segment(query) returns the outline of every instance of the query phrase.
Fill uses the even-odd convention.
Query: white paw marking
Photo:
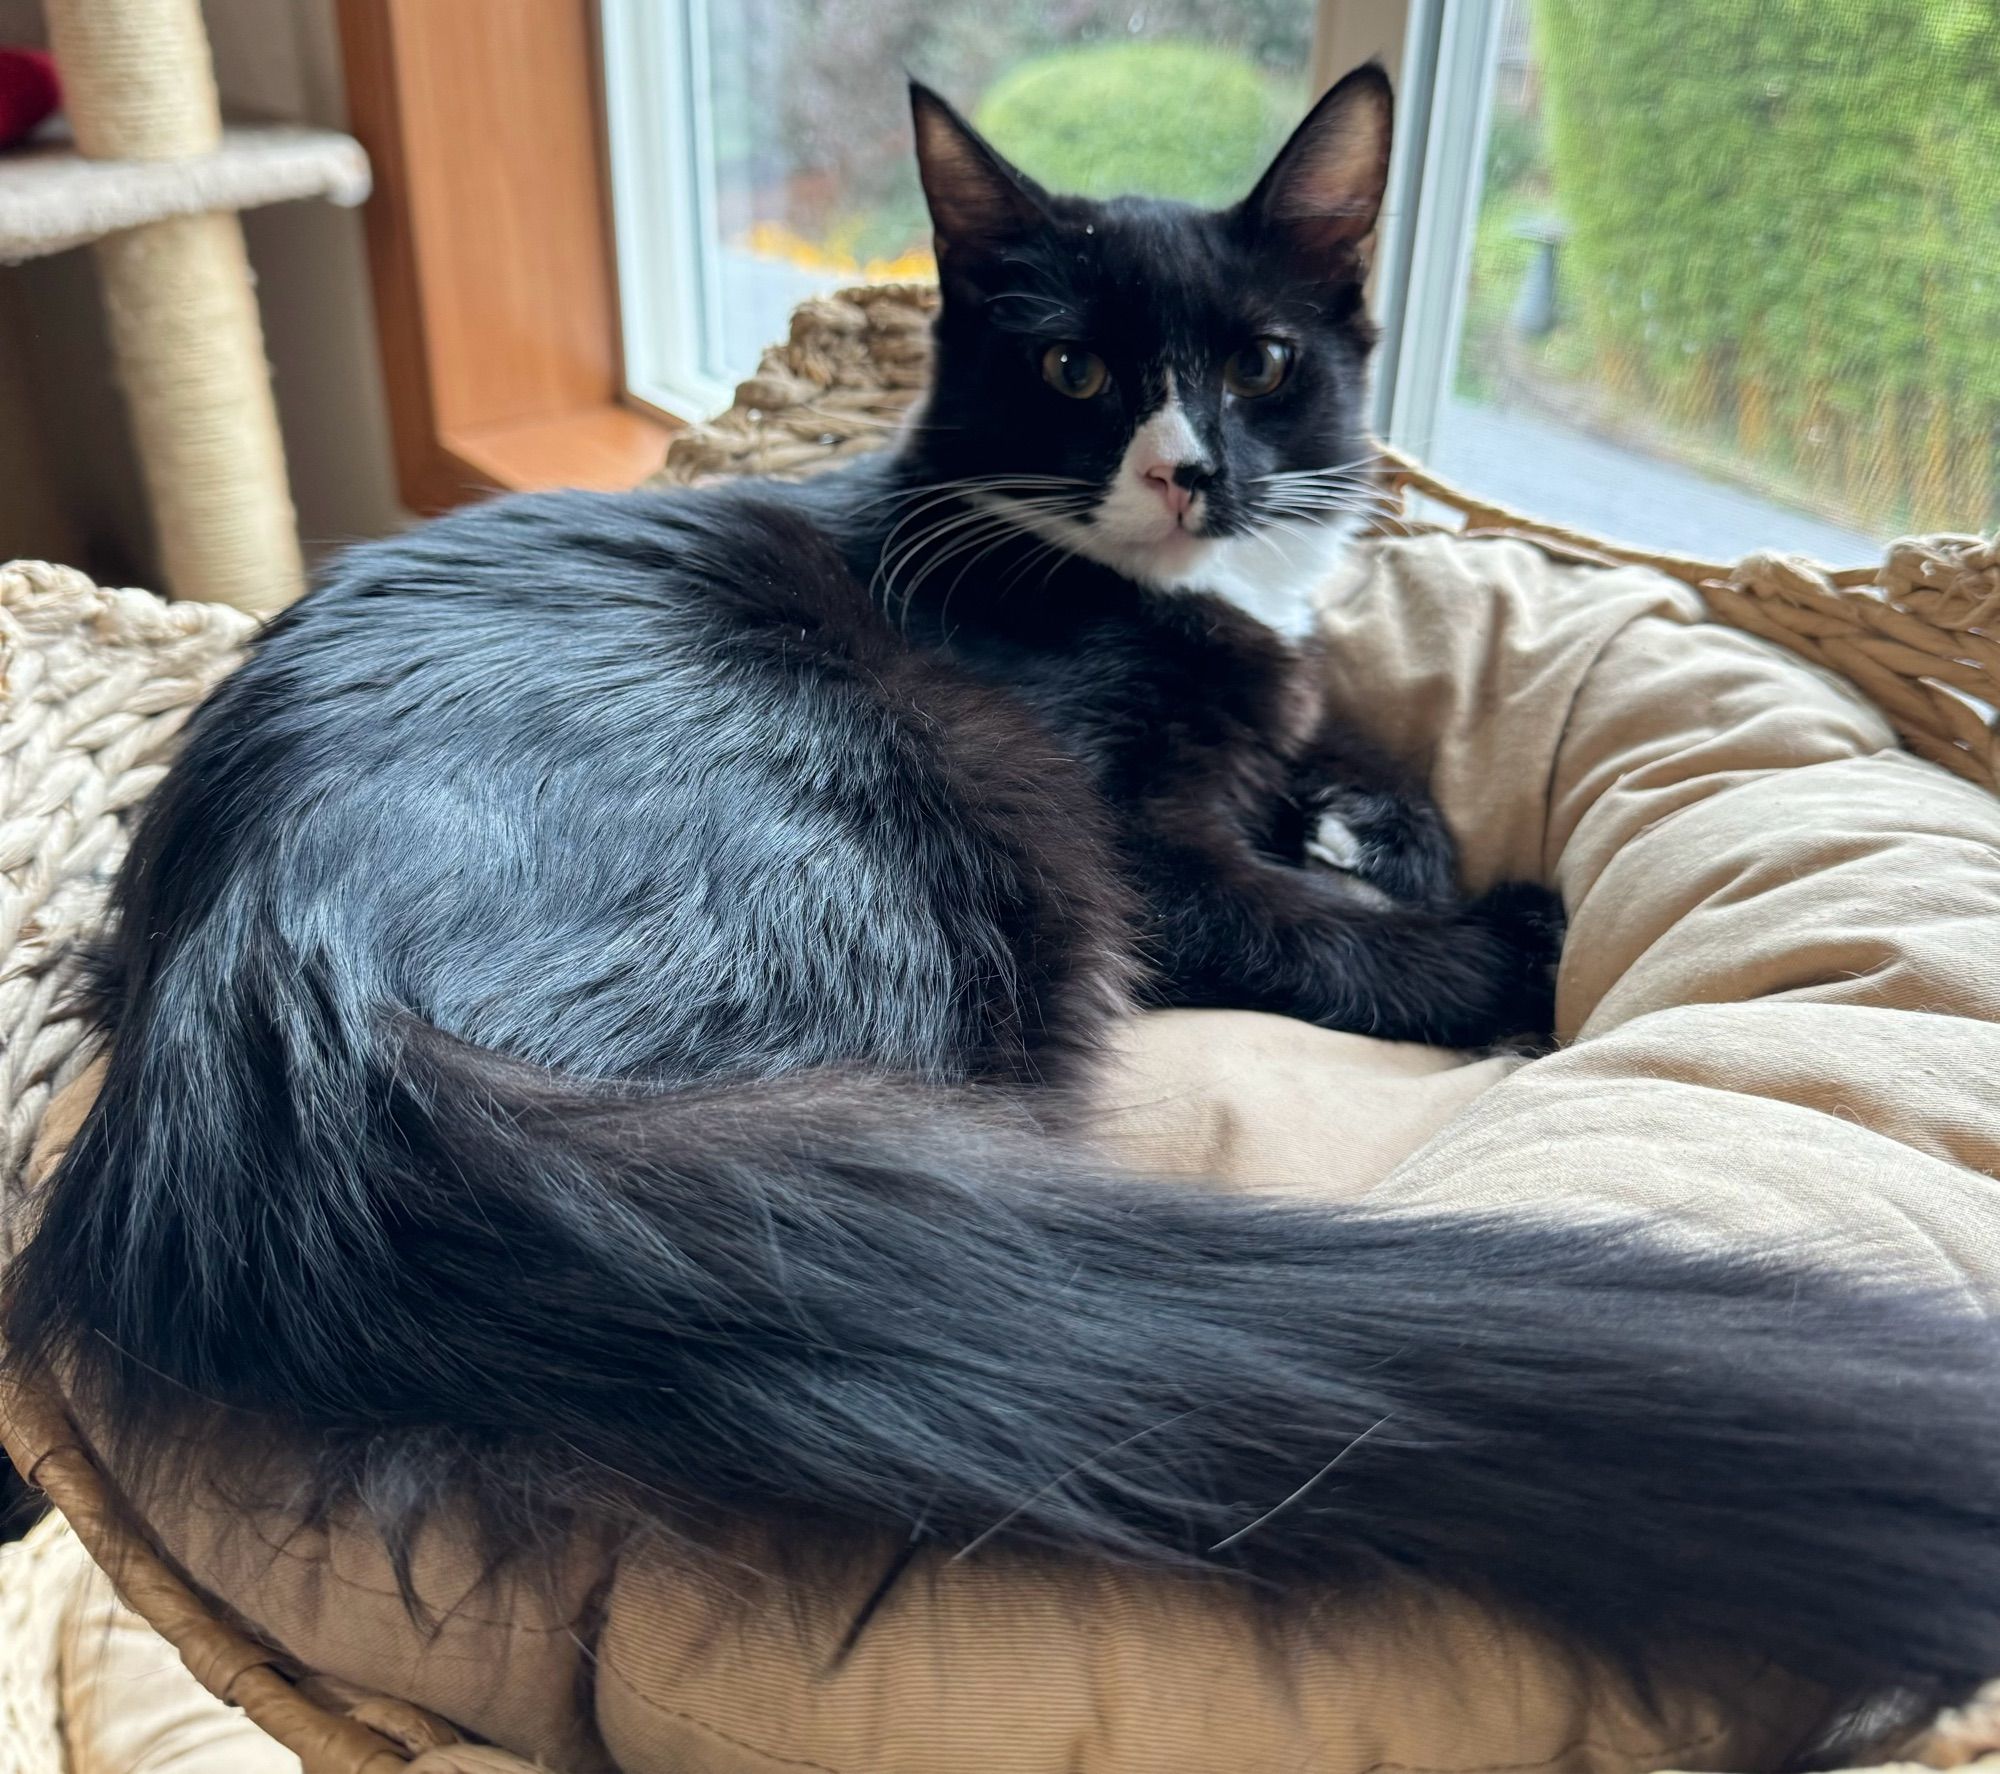
[[[1320,819],[1313,833],[1306,842],[1305,849],[1308,856],[1332,868],[1351,873],[1358,869],[1363,859],[1363,846],[1347,823],[1333,814],[1324,814]]]

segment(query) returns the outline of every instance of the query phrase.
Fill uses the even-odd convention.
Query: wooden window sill
[[[374,163],[375,189],[365,212],[385,384],[403,501],[429,514],[497,490],[631,487],[660,466],[673,424],[625,404],[592,0],[339,0],[351,125]]]
[[[565,486],[604,491],[623,490],[639,483],[661,467],[674,426],[665,420],[613,403],[523,422],[444,434],[444,449],[493,487],[506,490],[527,490]]]

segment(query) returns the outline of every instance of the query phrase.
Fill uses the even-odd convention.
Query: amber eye
[[[1044,378],[1051,387],[1067,397],[1080,400],[1091,398],[1103,389],[1108,379],[1108,371],[1102,359],[1078,343],[1066,342],[1050,346],[1041,359]]]
[[[1243,347],[1228,360],[1224,372],[1225,385],[1231,393],[1243,398],[1254,398],[1270,393],[1284,381],[1293,363],[1295,349],[1287,342],[1273,337],[1259,337]]]

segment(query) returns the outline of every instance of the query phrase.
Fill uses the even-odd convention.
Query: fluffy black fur
[[[1389,1572],[1489,1595],[1658,1673],[1718,1649],[1775,1659],[1846,1697],[1963,1687],[2000,1666],[2000,1453],[1994,1336],[1981,1317],[1806,1264],[1680,1252],[1628,1230],[1290,1205],[1111,1175],[1064,1134],[1073,1080],[1134,990],[1161,1001],[1263,1005],[1350,1027],[1473,1042],[1546,1017],[1550,926],[1530,891],[1460,902],[1434,810],[1316,706],[1299,655],[1220,598],[1126,573],[1006,523],[963,582],[951,556],[899,568],[899,526],[946,482],[1056,461],[1101,488],[1168,366],[1184,392],[1245,328],[1285,326],[1298,347],[1293,406],[1200,397],[1213,524],[1257,526],[1257,460],[1311,467],[1349,460],[1366,342],[1357,257],[1386,147],[1386,89],[1365,72],[1326,100],[1243,211],[1084,205],[1034,192],[927,95],[917,107],[948,287],[935,392],[894,456],[810,487],[500,501],[349,555],[202,710],[135,836],[103,972],[110,1075],[5,1286],[12,1360],[61,1364],[127,1466],[176,1432],[305,1451],[321,1506],[358,1500],[396,1544],[446,1497],[515,1549],[589,1518],[657,1524],[703,1544],[747,1519],[805,1517],[828,1546],[913,1540],[1000,1558],[1039,1550],[1239,1573],[1285,1598]],[[1123,418],[1047,388],[1015,318],[1057,300],[1073,337],[1102,342]],[[1360,837],[1368,882],[1306,862],[1301,846],[1326,799]]]

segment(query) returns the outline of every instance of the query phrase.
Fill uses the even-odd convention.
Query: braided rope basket
[[[74,943],[97,923],[130,813],[163,772],[185,716],[230,668],[255,629],[252,619],[222,606],[163,603],[143,592],[102,590],[71,570],[26,562],[0,570],[0,1185],[18,1200],[26,1162],[52,1094],[88,1065],[87,1031],[69,1003]],[[1787,556],[1757,555],[1732,565],[1635,550],[1528,518],[1458,492],[1407,460],[1385,453],[1384,483],[1397,511],[1384,528],[1522,538],[1565,560],[1648,565],[1700,590],[1715,618],[1763,636],[1852,680],[1884,708],[1911,750],[2000,793],[2000,541],[1944,536],[1896,543],[1881,568],[1832,571]],[[50,1385],[16,1379],[0,1388],[0,1434],[23,1477],[45,1491],[139,1615],[174,1644],[208,1690],[241,1708],[301,1758],[307,1774],[525,1774],[525,1763],[459,1740],[444,1722],[401,1702],[353,1694],[298,1669],[230,1624],[178,1576],[121,1508]],[[804,474],[886,442],[926,376],[933,292],[921,286],[879,286],[807,302],[724,416],[676,437],[661,478],[675,484],[739,473]],[[0,1556],[0,1670],[40,1671],[33,1584],[19,1583]],[[1947,1720],[1917,1751],[1930,1766],[1955,1766],[2000,1745],[2000,1707]],[[0,1737],[53,1715],[30,1678],[26,1700],[0,1686]]]

